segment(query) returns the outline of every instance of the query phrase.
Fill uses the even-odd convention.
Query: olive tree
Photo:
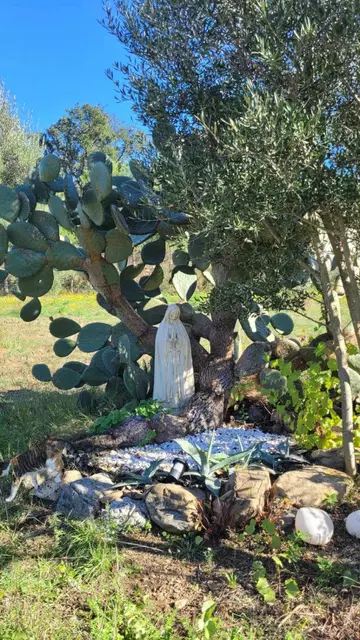
[[[214,324],[222,327],[218,356],[229,361],[230,338],[235,319],[254,297],[275,306],[301,304],[299,291],[288,287],[300,282],[309,269],[309,252],[316,253],[318,265],[317,281],[322,291],[335,345],[341,386],[346,467],[352,476],[356,472],[352,442],[352,409],[349,371],[331,270],[322,243],[323,233],[327,234],[337,261],[336,269],[344,287],[357,341],[360,348],[360,299],[350,244],[358,239],[351,230],[357,227],[359,218],[359,142],[359,1],[309,0],[300,3],[295,0],[253,1],[249,2],[194,0],[184,3],[177,0],[117,0],[104,5],[103,25],[130,51],[130,63],[117,63],[106,73],[114,81],[120,97],[132,100],[138,116],[151,131],[158,151],[157,175],[169,205],[182,207],[193,216],[194,231],[199,234],[211,260],[216,285],[210,298],[210,309]],[[127,78],[121,86],[117,75],[119,69]],[[353,386],[360,382],[352,375]]]

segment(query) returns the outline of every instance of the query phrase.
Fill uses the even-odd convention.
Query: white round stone
[[[346,529],[349,534],[356,537],[360,539],[360,509],[349,514],[346,519],[345,522]]]
[[[326,545],[331,540],[334,530],[333,522],[330,516],[324,511],[318,508],[312,507],[303,507],[298,509],[295,520],[295,530],[304,534],[305,540],[309,544],[321,546]]]

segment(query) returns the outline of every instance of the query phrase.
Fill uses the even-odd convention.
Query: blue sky
[[[58,0],[54,2],[47,0],[2,0],[0,26],[0,81],[4,81],[7,89],[16,96],[18,107],[32,112],[33,128],[43,130],[64,114],[66,108],[80,103],[100,104],[126,124],[139,125],[129,102],[116,103],[113,85],[105,76],[105,69],[111,67],[115,60],[126,61],[126,50],[96,21],[103,16],[101,0]]]

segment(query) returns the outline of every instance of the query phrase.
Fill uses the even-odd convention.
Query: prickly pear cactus
[[[162,209],[159,194],[152,190],[146,169],[138,162],[131,162],[130,166],[133,176],[112,176],[112,163],[103,152],[94,152],[87,158],[90,179],[81,192],[71,176],[62,171],[60,159],[52,154],[45,155],[22,184],[13,189],[5,185],[0,185],[0,263],[0,282],[4,282],[9,274],[19,279],[13,293],[24,302],[20,315],[25,322],[35,321],[41,312],[41,297],[51,290],[56,270],[76,270],[88,273],[88,263],[99,263],[105,283],[110,287],[116,287],[148,324],[159,324],[166,311],[166,300],[160,297],[164,274],[161,264],[165,256],[167,240],[177,234],[179,226],[188,224],[189,218],[186,214]],[[46,364],[33,366],[33,375],[42,382],[51,382],[60,390],[104,385],[110,395],[121,391],[126,401],[146,399],[152,388],[151,364],[146,367],[142,362],[143,351],[137,343],[135,335],[121,322],[113,326],[101,321],[82,326],[68,318],[57,318],[50,323],[49,329],[54,338],[54,352],[61,358],[67,357],[76,350],[92,356],[89,366],[75,359],[51,373]],[[127,266],[134,247],[144,244],[141,254],[141,264]],[[74,246],[60,239],[64,229],[75,234],[78,245]],[[113,313],[104,297],[99,293],[97,300],[102,307]],[[148,264],[147,276],[139,276]],[[86,402],[87,396],[84,392],[81,403]],[[192,282],[192,292],[197,284]]]

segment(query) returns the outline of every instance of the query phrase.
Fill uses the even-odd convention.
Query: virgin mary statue
[[[175,304],[169,305],[163,320],[158,327],[155,345],[155,365],[153,398],[162,403],[165,408],[174,409],[183,407],[194,394],[194,376],[192,360],[190,340],[185,328],[180,320],[180,308]]]

